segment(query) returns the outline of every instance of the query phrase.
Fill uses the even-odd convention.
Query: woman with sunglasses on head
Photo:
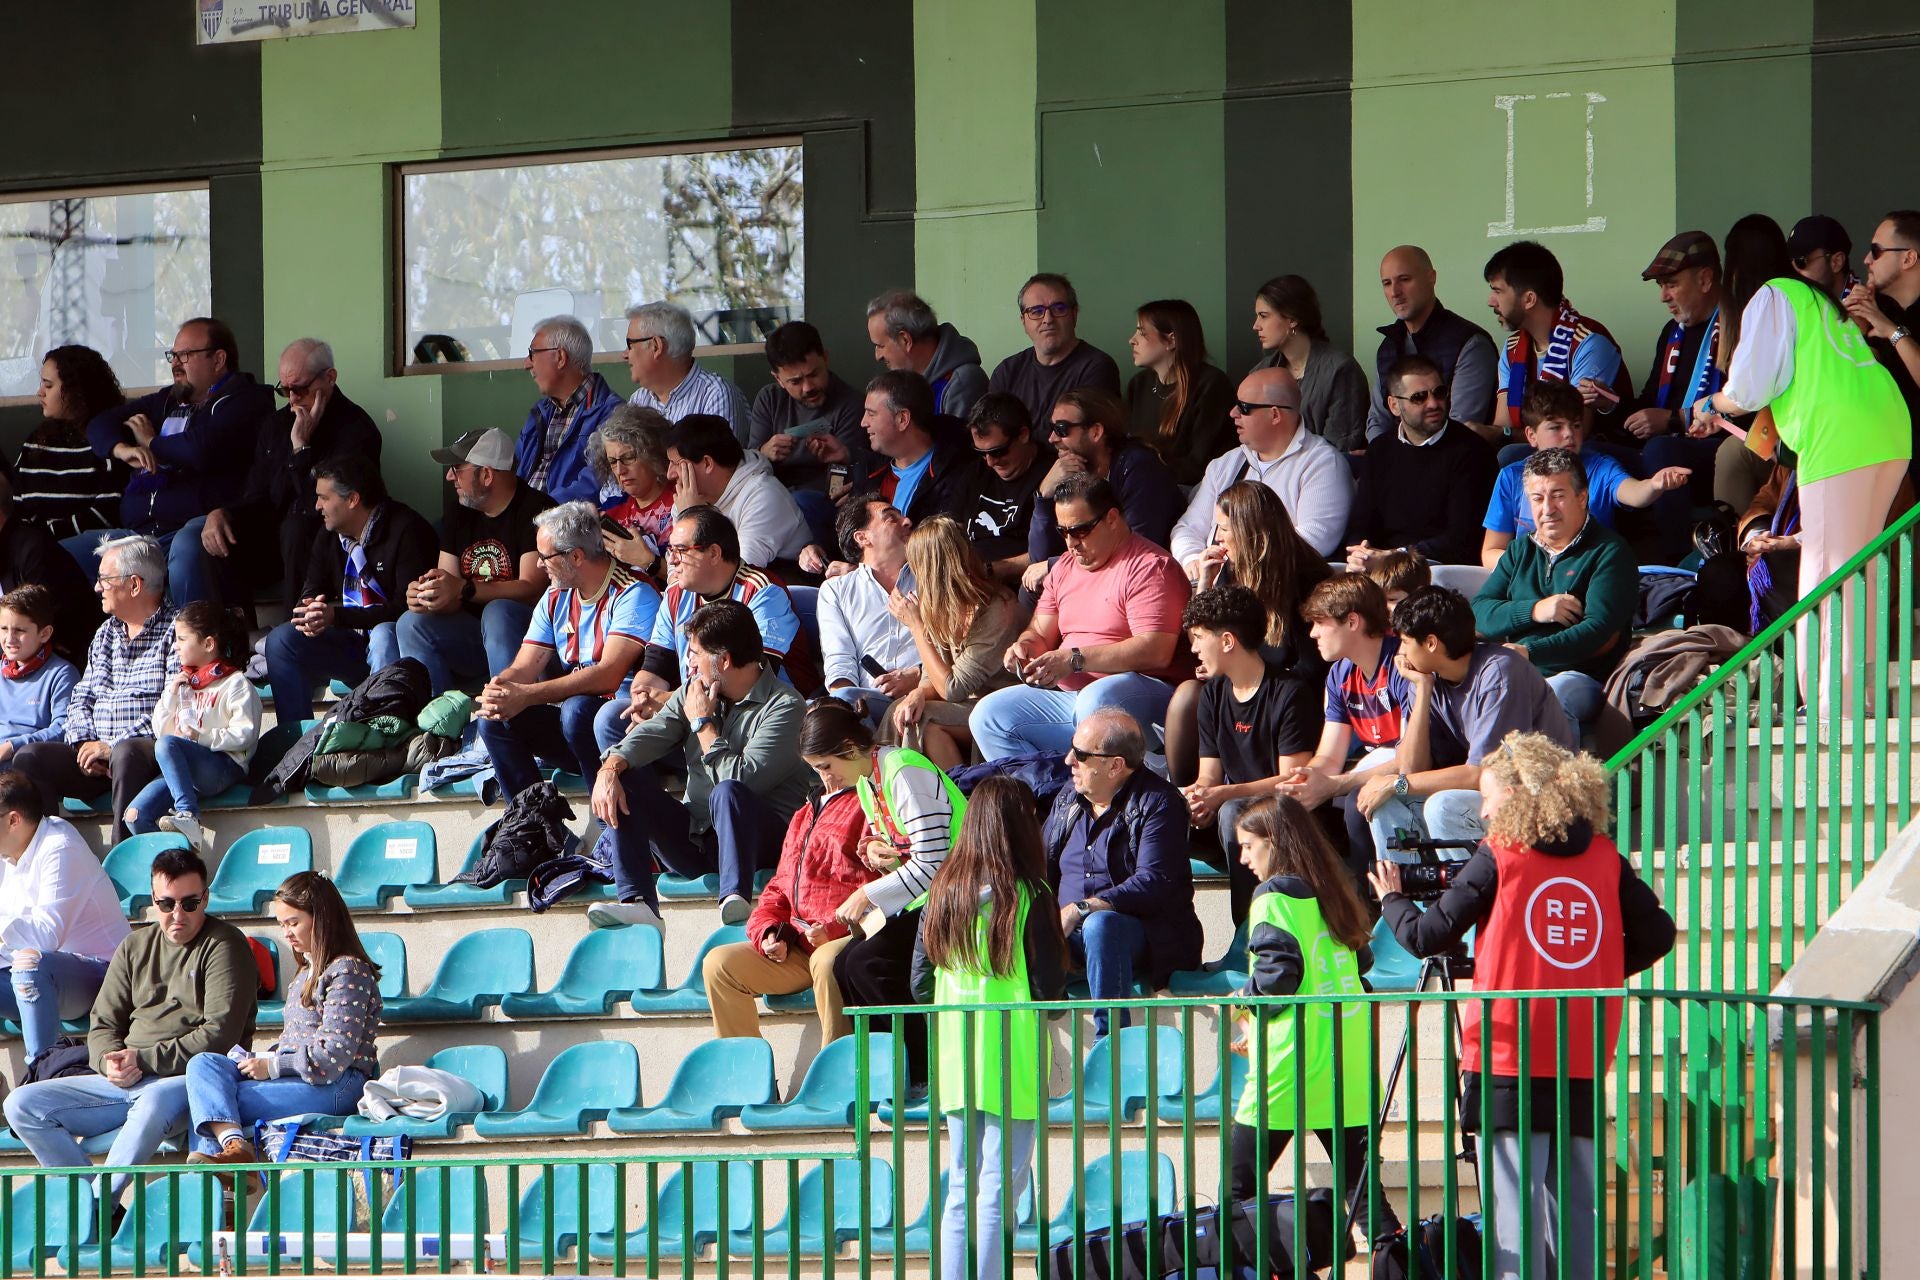
[[[354,1112],[366,1080],[377,1076],[376,1041],[382,1008],[378,967],[370,961],[334,882],[316,871],[290,876],[277,891],[269,907],[298,966],[288,989],[281,1037],[261,1052],[205,1052],[192,1057],[186,1068],[192,1148],[188,1163],[253,1163],[258,1159],[252,1137],[255,1122],[309,1113],[336,1115]]]
[[[1365,450],[1369,395],[1366,374],[1350,354],[1332,345],[1323,323],[1318,296],[1311,283],[1301,276],[1290,274],[1273,278],[1261,286],[1255,298],[1253,329],[1265,354],[1253,367],[1287,367],[1300,386],[1300,417],[1307,430],[1322,437],[1342,452],[1355,453]]]
[[[1131,435],[1154,448],[1179,484],[1190,486],[1198,483],[1208,462],[1233,446],[1234,430],[1230,412],[1235,399],[1233,383],[1223,371],[1209,362],[1201,320],[1192,305],[1183,299],[1165,299],[1144,303],[1136,313],[1136,328],[1129,342],[1137,372],[1124,389]]]

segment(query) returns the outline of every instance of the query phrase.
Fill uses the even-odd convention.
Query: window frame
[[[389,282],[389,337],[386,364],[389,377],[440,376],[522,370],[527,366],[524,358],[422,364],[411,362],[406,291],[408,266],[406,228],[406,181],[422,174],[530,167],[546,164],[585,164],[605,161],[778,147],[801,147],[803,173],[805,139],[801,133],[785,133],[628,146],[508,153],[397,163],[390,166],[389,202],[390,216],[388,245],[392,266]],[[693,358],[762,355],[761,343],[695,345]],[[595,351],[590,364],[599,367],[625,366],[625,351]]]
[[[209,222],[208,238],[209,248],[209,315],[213,310],[213,270],[212,245],[214,219],[212,180],[209,175],[156,180],[45,188],[0,189],[0,204],[30,204],[62,199],[131,196],[164,193],[203,191],[207,193]],[[0,410],[36,406],[38,401],[35,395],[15,396],[0,395]],[[149,385],[123,385],[122,390],[128,401],[162,389],[170,383],[157,383]]]

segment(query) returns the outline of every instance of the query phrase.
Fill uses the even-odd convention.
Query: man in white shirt
[[[1241,445],[1211,462],[1192,494],[1189,506],[1172,531],[1170,550],[1191,576],[1197,576],[1199,563],[1211,539],[1217,501],[1224,490],[1243,479],[1264,484],[1281,499],[1300,537],[1322,555],[1332,557],[1342,544],[1354,493],[1353,472],[1343,455],[1322,438],[1302,429],[1299,386],[1290,371],[1282,367],[1255,369],[1241,382],[1232,416]]]
[[[628,401],[636,406],[655,409],[674,422],[693,414],[713,414],[726,420],[737,441],[744,447],[749,437],[749,407],[736,384],[698,366],[693,358],[695,331],[691,315],[685,308],[669,302],[651,302],[627,309],[626,360],[637,388]]]
[[[44,815],[36,787],[24,774],[10,770],[0,774],[0,964],[8,979],[0,985],[0,1015],[21,1024],[26,1060],[49,1047],[61,1032],[60,1021],[88,1015],[112,955],[130,930],[117,894],[101,863],[69,822]]]
[[[892,613],[889,602],[906,569],[906,545],[913,525],[897,508],[875,493],[843,504],[836,523],[841,553],[858,567],[828,580],[820,587],[817,605],[823,672],[830,693],[860,708],[868,720],[874,724],[891,701],[919,686],[921,675],[918,651],[908,628]]]
[[[676,515],[700,505],[712,505],[729,519],[739,536],[741,556],[746,563],[764,567],[779,561],[795,561],[810,541],[810,530],[801,509],[761,453],[744,451],[722,417],[696,413],[675,423],[665,440],[670,477],[675,483],[674,504]]]

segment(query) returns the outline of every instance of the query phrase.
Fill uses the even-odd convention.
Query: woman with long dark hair
[[[1143,304],[1136,313],[1136,329],[1128,341],[1137,371],[1125,389],[1129,434],[1154,448],[1178,483],[1191,486],[1199,481],[1208,462],[1234,446],[1232,415],[1235,389],[1225,373],[1209,362],[1201,320],[1192,305],[1183,299],[1162,299]]]
[[[1254,368],[1287,367],[1300,387],[1300,414],[1304,427],[1346,453],[1365,449],[1369,394],[1365,373],[1351,355],[1332,344],[1323,323],[1319,300],[1311,283],[1297,274],[1277,276],[1262,285],[1255,298],[1253,328],[1264,353]]]
[[[914,999],[933,1006],[1015,1004],[1063,997],[1065,945],[1031,790],[1015,779],[993,775],[976,787],[952,851],[932,881],[912,962]],[[942,1229],[943,1278],[1001,1276],[1000,1250],[1006,1211],[1025,1192],[1040,1117],[1046,1106],[1050,1043],[1039,1011],[984,1012],[955,1010],[933,1014],[938,1028],[937,1105],[945,1115],[952,1148]],[[969,1224],[975,1247],[975,1267],[966,1268]]]
[[[43,359],[37,396],[43,420],[25,440],[14,462],[16,489],[13,517],[43,522],[62,540],[93,530],[117,528],[126,472],[124,465],[96,455],[86,439],[85,428],[93,416],[126,402],[117,377],[102,355],[82,345],[64,345],[48,351]]]
[[[224,1052],[202,1052],[188,1061],[186,1073],[192,1146],[189,1163],[255,1163],[257,1158],[251,1135],[255,1122],[311,1113],[338,1115],[355,1111],[365,1082],[378,1074],[375,1045],[382,1007],[378,986],[380,971],[369,959],[348,910],[332,880],[317,872],[300,872],[282,882],[269,906],[298,968],[288,987],[282,1034],[272,1046],[238,1060]]]

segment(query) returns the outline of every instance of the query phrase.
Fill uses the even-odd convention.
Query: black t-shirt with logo
[[[1219,674],[1208,679],[1201,690],[1198,718],[1201,758],[1220,758],[1224,782],[1237,785],[1273,776],[1278,755],[1311,752],[1318,744],[1324,719],[1324,693],[1320,683],[1294,676],[1284,667],[1271,662],[1252,698],[1243,702],[1235,697],[1230,678]]]
[[[959,491],[962,495],[960,515],[968,539],[983,559],[992,562],[1026,553],[1037,488],[1056,458],[1051,446],[1038,447],[1035,459],[1025,472],[1005,481],[982,459],[976,459]]]
[[[444,513],[441,550],[456,559],[458,576],[477,582],[495,582],[515,579],[522,556],[535,551],[534,515],[556,505],[550,497],[522,481],[507,506],[495,517],[450,500]],[[471,601],[466,610],[478,614],[481,605]]]

